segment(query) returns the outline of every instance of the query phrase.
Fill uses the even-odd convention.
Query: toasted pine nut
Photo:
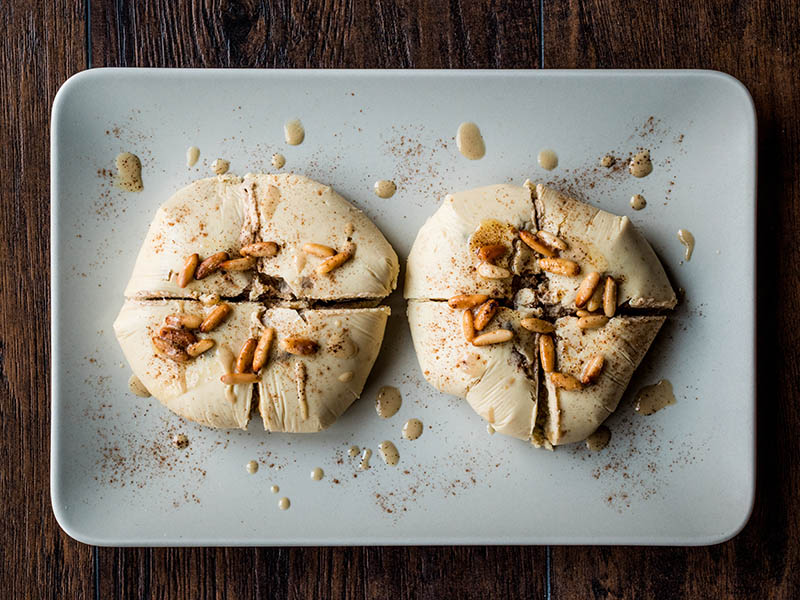
[[[605,283],[603,295],[603,308],[605,316],[610,318],[613,317],[616,311],[617,303],[617,285],[615,281],[612,277],[607,277]]]
[[[158,351],[165,356],[173,361],[181,363],[189,361],[189,356],[184,349],[178,346],[168,339],[162,338],[154,335],[151,339],[153,344]]]
[[[243,257],[224,261],[220,263],[219,268],[226,271],[244,271],[252,269],[256,263],[256,259],[253,257]]]
[[[538,238],[544,242],[548,246],[555,249],[563,251],[567,249],[567,244],[562,240],[555,235],[550,232],[543,230],[539,230],[536,234]]]
[[[326,258],[334,256],[337,253],[334,249],[325,245],[314,243],[305,243],[302,248],[305,253],[313,255],[322,258]]]
[[[191,330],[196,329],[200,326],[203,320],[202,316],[191,314],[174,314],[166,317],[165,322],[168,326],[179,328],[183,328]]]
[[[220,264],[229,259],[228,253],[223,251],[216,253],[202,261],[198,267],[195,274],[196,279],[200,280],[218,270]]]
[[[587,385],[596,381],[600,374],[604,366],[604,357],[598,354],[592,357],[586,364],[582,372],[580,382]]]
[[[489,299],[478,307],[474,319],[473,323],[475,331],[481,331],[487,326],[496,313],[499,307],[498,301],[494,299]]]
[[[257,340],[253,338],[249,338],[243,345],[237,358],[235,368],[235,372],[239,373],[243,373],[251,371],[253,366],[253,362],[254,352],[257,345]]]
[[[575,306],[580,307],[584,306],[589,301],[600,281],[600,274],[594,270],[586,276],[578,288],[575,299]]]
[[[207,333],[219,326],[232,310],[231,306],[225,303],[221,303],[216,305],[214,309],[210,312],[200,326],[200,332]]]
[[[196,336],[189,330],[181,328],[176,328],[168,326],[165,326],[160,329],[158,336],[169,341],[173,344],[179,347],[184,348],[197,341]]]
[[[571,375],[559,372],[553,372],[549,374],[552,384],[557,387],[562,388],[568,391],[577,391],[582,389],[582,385],[578,379]]]
[[[508,269],[485,262],[481,262],[477,269],[479,275],[488,279],[502,279],[511,277],[511,273]]]
[[[495,260],[505,254],[507,249],[505,245],[501,244],[482,246],[477,253],[480,260],[489,263],[493,264]]]
[[[607,324],[609,320],[605,315],[596,315],[594,314],[590,316],[580,317],[578,320],[577,326],[581,329],[593,329],[600,328]]]
[[[180,288],[185,288],[195,277],[195,273],[199,263],[199,255],[196,252],[187,258],[179,274],[178,273],[177,283]]]
[[[243,247],[240,251],[240,254],[244,256],[259,257],[271,257],[277,255],[279,248],[275,242],[256,242]]]
[[[250,384],[260,381],[260,377],[254,373],[226,373],[220,377],[221,382],[227,385]]]
[[[474,346],[480,346],[496,344],[510,341],[514,336],[513,331],[505,329],[497,329],[492,331],[482,334],[474,338],[472,342]]]
[[[339,267],[346,262],[353,256],[354,250],[354,246],[352,243],[348,243],[348,245],[340,252],[326,259],[316,267],[316,272],[319,274],[326,274]]]
[[[545,373],[552,373],[555,369],[555,348],[551,335],[541,335],[539,338],[539,355],[542,368]]]
[[[275,335],[275,329],[271,327],[267,327],[263,331],[254,352],[253,361],[253,371],[258,372],[266,364],[271,346]]]
[[[578,317],[599,316],[603,313],[595,312],[583,309],[578,309],[575,314]]]
[[[541,333],[545,334],[554,332],[555,328],[553,324],[549,322],[538,318],[531,317],[522,319],[521,318],[520,325],[526,329],[537,333]]]
[[[209,338],[205,338],[199,340],[186,348],[187,354],[191,357],[196,357],[202,354],[213,347],[215,344],[214,340]]]
[[[573,261],[567,259],[557,258],[545,258],[539,259],[538,264],[542,270],[552,273],[567,276],[575,276],[579,274],[581,269],[579,265]]]
[[[472,342],[475,337],[475,331],[473,319],[473,312],[469,309],[465,309],[462,314],[462,328],[464,336],[467,342]]]
[[[534,236],[533,234],[525,230],[520,230],[519,233],[520,239],[529,247],[535,251],[547,257],[552,257],[556,256],[556,252]]]
[[[283,350],[291,354],[298,355],[310,355],[316,353],[319,347],[318,343],[309,339],[296,336],[290,336],[281,340],[281,346]]]
[[[590,312],[595,312],[602,308],[603,298],[604,286],[598,285],[589,301],[587,302],[586,309]]]
[[[460,295],[452,297],[448,300],[448,304],[451,308],[458,309],[463,309],[472,308],[484,302],[488,299],[488,295],[482,294],[475,294],[473,295]]]

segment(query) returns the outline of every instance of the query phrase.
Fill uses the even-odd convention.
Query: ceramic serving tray
[[[704,71],[315,71],[94,69],[72,77],[59,91],[52,114],[52,502],[58,522],[73,538],[99,545],[589,544],[709,544],[732,537],[747,521],[754,497],[754,314],[755,116],[750,96],[742,85],[724,74]],[[404,262],[417,231],[448,192],[500,182],[547,182],[611,212],[628,215],[660,256],[681,300],[634,377],[617,412],[607,421],[613,436],[606,450],[592,453],[582,444],[545,451],[500,435],[489,436],[485,424],[464,401],[438,393],[422,379],[411,342],[400,289],[387,300],[392,310],[382,351],[361,398],[330,429],[315,435],[266,434],[256,418],[247,431],[216,431],[185,422],[150,399],[137,398],[127,390],[130,371],[111,330],[136,256],[156,208],[181,186],[210,173],[215,158],[229,159],[231,173],[272,172],[271,156],[278,151],[287,157],[284,168],[331,185],[374,219]],[[632,398],[639,388],[665,378],[672,383],[677,402],[648,417],[634,412]],[[136,194],[115,187],[114,157],[127,150],[142,160],[144,189]],[[487,151],[483,160],[469,161],[458,152],[454,136],[462,121],[475,121],[483,133]],[[403,406],[393,419],[378,418],[374,402],[380,386],[395,386],[402,392]],[[628,175],[624,159],[640,149],[650,149],[655,170],[642,180]],[[296,117],[305,125],[305,141],[296,147],[284,143],[283,123]],[[382,440],[393,440],[401,454],[398,466],[385,466],[376,452]],[[401,426],[412,416],[424,422],[424,434],[414,442],[402,439]],[[680,228],[692,231],[697,244],[690,262],[675,235]],[[389,200],[377,197],[372,186],[378,179],[392,179],[399,189]],[[347,453],[352,444],[375,451],[368,471]],[[536,163],[543,148],[555,150],[559,167],[547,172]],[[185,164],[187,147],[198,146],[201,160],[191,169]],[[643,194],[648,207],[634,212],[628,203],[633,194]],[[600,167],[600,158],[610,153],[622,159],[616,168]],[[179,432],[190,438],[189,448],[178,450],[170,441]],[[321,482],[308,475],[317,466],[325,471]],[[289,511],[277,507],[281,496],[291,499]],[[253,459],[261,466],[253,475],[244,466]]]

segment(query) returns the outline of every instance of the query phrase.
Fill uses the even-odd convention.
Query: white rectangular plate
[[[750,95],[736,80],[716,72],[388,71],[141,70],[96,69],[75,76],[60,89],[52,112],[52,501],[59,523],[71,536],[91,544],[114,545],[537,544],[542,543],[709,544],[736,534],[749,517],[754,495],[754,298],[755,118]],[[212,431],[181,420],[152,400],[134,397],[126,386],[130,373],[111,330],[134,259],[156,208],[181,186],[209,174],[216,157],[228,159],[235,174],[269,170],[272,153],[284,153],[288,169],[330,184],[374,219],[404,261],[418,229],[447,192],[499,182],[551,181],[614,213],[629,215],[647,236],[685,297],[662,331],[609,423],[614,437],[605,452],[589,453],[582,444],[548,452],[500,435],[488,436],[485,425],[464,401],[439,394],[423,381],[412,347],[400,290],[388,300],[393,310],[381,354],[361,398],[330,430],[314,435],[265,434],[256,418],[247,432]],[[631,398],[636,389],[665,377],[672,382],[678,402],[647,418],[634,413]],[[624,157],[640,148],[650,148],[656,169],[642,180],[597,166],[607,152]],[[125,150],[142,158],[144,192],[128,194],[113,186],[114,158]],[[458,153],[453,139],[460,121],[478,122],[487,143],[486,158],[470,162]],[[397,385],[405,399],[398,415],[385,421],[375,415],[374,398],[381,385]],[[308,132],[302,146],[285,145],[282,124],[298,116]],[[397,467],[383,465],[376,448],[385,439],[394,440],[402,456]],[[372,468],[363,472],[346,452],[352,444],[373,449]],[[424,421],[425,433],[414,443],[401,439],[401,425],[412,416]],[[689,228],[698,240],[692,261],[686,263],[675,232]],[[548,173],[537,166],[537,152],[550,147],[559,155],[559,168]],[[399,189],[392,199],[380,199],[371,191],[375,179],[395,180]],[[201,148],[201,161],[188,169],[184,153],[191,144]],[[178,431],[191,438],[188,450],[173,449],[169,438]],[[647,209],[634,213],[627,202],[635,192],[647,197]],[[244,469],[251,458],[262,466],[254,476]],[[309,479],[314,466],[325,470],[322,482]],[[282,495],[291,498],[290,510],[277,509]]]

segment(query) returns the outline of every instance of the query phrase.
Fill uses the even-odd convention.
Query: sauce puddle
[[[405,423],[402,430],[402,434],[403,438],[413,441],[419,438],[423,432],[423,423],[418,419],[412,418]]]
[[[555,169],[558,165],[558,156],[553,150],[549,149],[543,149],[538,153],[537,160],[538,164],[544,169],[549,171]]]
[[[644,387],[636,395],[634,408],[637,413],[641,415],[652,415],[667,406],[675,404],[676,401],[671,383],[667,380],[662,379],[656,384]]]
[[[474,122],[464,122],[459,125],[456,137],[456,142],[459,152],[465,157],[470,160],[477,160],[482,158],[486,152],[485,143],[479,128]]]

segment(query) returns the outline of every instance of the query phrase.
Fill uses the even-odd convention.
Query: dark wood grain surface
[[[0,527],[0,594],[10,598],[234,598],[385,597],[666,598],[701,597],[800,598],[800,414],[797,316],[800,297],[797,236],[800,192],[800,9],[794,0],[735,2],[553,2],[438,0],[334,0],[311,2],[144,0],[40,1],[6,0],[0,6],[4,34],[0,46],[0,234],[4,252],[0,266],[0,457],[0,500],[4,515]],[[754,95],[759,119],[758,320],[759,445],[758,490],[754,516],[741,535],[730,542],[709,548],[495,548],[93,549],[71,540],[58,528],[50,509],[48,471],[49,431],[49,204],[48,115],[56,89],[68,76],[89,66],[495,68],[692,67],[721,69],[741,79]]]
[[[86,8],[69,0],[52,0],[31,11],[21,3],[0,2],[0,22],[3,32],[0,38],[0,239],[3,253],[0,262],[0,436],[0,566],[0,596],[10,598],[43,598],[90,597],[94,588],[93,549],[74,542],[60,531],[51,511],[49,489],[49,138],[50,104],[59,86],[68,76],[86,67]]]

